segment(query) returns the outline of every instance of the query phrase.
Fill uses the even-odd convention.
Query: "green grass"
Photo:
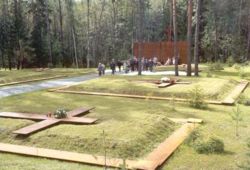
[[[27,157],[15,155],[7,154],[1,154],[0,152],[0,170],[102,170],[103,168],[89,166],[81,164],[64,162],[62,161],[51,160],[39,158]]]
[[[47,78],[57,76],[73,76],[82,75],[90,73],[94,73],[96,71],[93,69],[60,69],[56,68],[58,69],[52,69],[41,71],[36,71],[36,69],[32,69],[16,70],[8,71],[10,70],[4,71],[6,70],[0,70],[0,84],[9,83],[13,82],[31,80],[36,79]]]
[[[235,106],[226,106],[208,105],[208,109],[204,110],[191,109],[187,103],[175,103],[175,111],[173,111],[173,103],[164,101],[143,100],[120,98],[51,93],[42,91],[33,93],[19,95],[6,98],[0,100],[0,111],[8,111],[35,112],[44,113],[55,110],[59,107],[71,109],[81,106],[96,106],[96,110],[87,116],[99,118],[98,125],[88,126],[66,125],[59,125],[35,134],[25,139],[15,138],[11,131],[20,127],[33,123],[33,121],[5,119],[0,119],[0,142],[4,142],[34,146],[67,150],[100,155],[103,155],[103,146],[100,142],[102,130],[105,130],[107,137],[107,151],[110,156],[115,156],[135,158],[146,155],[169,135],[177,127],[166,120],[167,117],[186,118],[192,117],[203,119],[205,123],[196,130],[202,135],[199,138],[207,139],[213,136],[217,137],[223,140],[225,144],[225,153],[217,154],[198,154],[192,145],[185,143],[178,149],[162,168],[164,170],[187,170],[191,169],[222,170],[229,170],[240,169],[239,166],[245,164],[250,158],[246,154],[250,152],[247,143],[250,137],[250,107],[240,105],[243,115],[243,120],[240,124],[240,136],[236,138],[235,131],[235,127],[230,115]],[[63,162],[37,158],[33,158],[0,153],[0,169],[3,170],[15,169],[13,170],[34,169],[38,170],[63,169],[70,169],[98,170],[104,168],[93,167],[80,164]],[[202,72],[201,77],[197,79],[197,83],[202,79],[212,82],[207,87],[213,84],[213,80],[217,80],[222,89],[230,82],[242,79],[234,68],[226,68],[221,71],[213,72],[213,78],[206,78],[206,73]],[[118,88],[121,77],[109,77],[99,80],[109,82],[116,80],[108,85],[109,90]],[[125,84],[138,79],[138,77],[130,77],[123,80]],[[250,99],[250,88],[248,87],[243,94]],[[130,87],[137,88],[144,87],[144,84],[139,83],[138,87],[133,85]],[[143,79],[151,79],[153,77],[143,76]],[[181,76],[182,81],[189,80]],[[100,87],[108,88],[101,84]],[[190,79],[196,81],[196,77]],[[248,75],[245,79],[249,79]],[[160,78],[160,76],[153,78]]]
[[[133,77],[121,76],[116,76],[115,78],[111,76],[107,76],[100,79],[92,80],[79,85],[69,87],[65,90],[81,91],[100,92],[117,93],[122,94],[141,95],[152,96],[169,97],[184,98],[188,99],[190,97],[189,92],[197,86],[198,86],[202,89],[206,99],[219,100],[224,99],[232,90],[237,84],[237,81],[218,78],[205,78],[205,77],[197,79],[198,78],[191,78],[181,77],[181,81],[190,82],[192,84],[181,84],[175,85],[165,88],[160,88],[154,83],[139,81],[142,80],[152,79],[155,80],[160,80],[161,76],[147,76],[143,77],[137,76]]]
[[[59,107],[70,109],[82,106],[94,106],[98,108],[88,116],[98,118],[99,122],[95,125],[78,126],[74,125],[61,125],[42,131],[22,140],[18,140],[11,132],[19,128],[33,123],[33,121],[6,119],[0,119],[0,128],[2,132],[0,136],[0,142],[18,144],[56,149],[101,155],[104,155],[104,149],[102,133],[104,129],[106,136],[106,146],[108,151],[108,155],[113,157],[136,158],[143,156],[154,148],[156,144],[161,142],[174,131],[177,127],[176,125],[168,120],[166,114],[162,111],[159,111],[166,107],[160,106],[155,102],[147,101],[145,106],[145,101],[138,101],[122,99],[123,100],[115,100],[112,98],[106,98],[106,99],[95,97],[76,95],[76,96],[52,93],[38,92],[25,95],[21,95],[15,96],[1,100],[2,111],[38,112],[43,113],[56,110]],[[16,104],[12,105],[14,101]],[[21,100],[23,102],[17,102]]]

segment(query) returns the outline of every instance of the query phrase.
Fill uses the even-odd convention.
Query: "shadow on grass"
[[[18,140],[27,140],[29,137],[29,135],[15,135],[15,139]]]

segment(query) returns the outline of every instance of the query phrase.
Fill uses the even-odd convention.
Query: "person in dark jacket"
[[[148,62],[150,72],[153,72],[154,63],[152,59],[151,58]]]
[[[114,75],[115,74],[116,66],[114,59],[113,58],[111,64],[110,62],[110,67],[112,71],[112,75]]]
[[[119,72],[121,72],[121,66],[124,64],[119,60],[118,59],[117,65],[119,69]]]
[[[131,58],[130,61],[131,71],[134,72],[135,70],[135,63],[134,58]]]

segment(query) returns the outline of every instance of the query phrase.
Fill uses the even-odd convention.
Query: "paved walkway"
[[[42,90],[46,89],[59,87],[69,85],[73,85],[80,82],[89,80],[94,79],[98,77],[96,74],[90,74],[92,75],[87,75],[76,77],[67,78],[54,80],[50,80],[46,81],[33,83],[29,84],[25,84],[10,86],[4,87],[0,87],[0,98],[6,97],[14,95],[26,93],[35,91]]]
[[[97,74],[93,74],[89,75],[85,75],[77,77],[68,78],[64,78],[55,80],[49,80],[41,82],[32,83],[28,84],[24,84],[9,86],[4,87],[0,87],[0,98],[6,97],[14,95],[20,94],[37,91],[51,88],[55,88],[63,86],[73,85],[83,81],[85,81],[93,79],[98,78]],[[173,71],[169,71],[163,72],[165,71],[155,72],[149,72],[145,71],[141,73],[144,75],[174,75],[174,73]],[[127,74],[117,72],[116,74],[119,74],[127,76],[134,76],[138,75],[138,72],[131,72]],[[112,70],[108,70],[107,69],[106,74],[110,74]],[[182,75],[186,75],[186,73],[180,71],[179,74]]]

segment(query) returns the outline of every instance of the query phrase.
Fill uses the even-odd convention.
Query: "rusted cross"
[[[138,80],[135,82],[141,82],[146,83],[144,82],[148,83],[152,83],[157,85],[157,87],[161,88],[165,88],[173,85],[182,84],[191,84],[191,82],[187,82],[179,81],[179,79],[175,79],[171,78],[170,79],[165,81],[157,80]]]
[[[82,117],[78,117],[76,116],[84,115],[88,114],[90,110],[95,109],[93,108],[78,108],[67,113],[67,118],[59,119],[58,119],[51,117],[46,116],[48,115],[36,114],[21,113],[5,112],[0,112],[0,117],[7,118],[22,119],[26,119],[36,121],[41,121],[13,132],[14,134],[23,135],[29,135],[31,134],[42,130],[57,124],[63,123],[80,124],[92,124],[96,122],[98,120],[97,119]]]

